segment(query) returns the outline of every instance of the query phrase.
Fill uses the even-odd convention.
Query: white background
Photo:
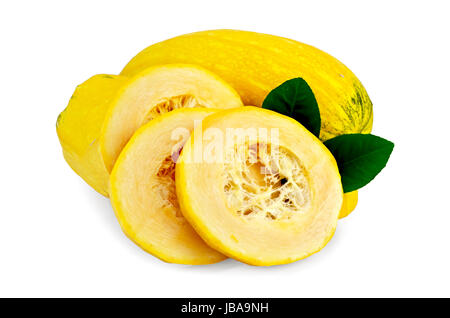
[[[450,83],[449,12],[448,1],[230,1],[2,1],[0,5],[0,105],[1,109],[0,204],[0,296],[136,296],[183,297],[220,296],[224,297],[405,296],[450,296],[450,183],[449,162]],[[76,85],[97,73],[118,73],[133,56],[150,44],[184,33],[217,28],[245,29],[284,36],[313,45],[333,55],[349,66],[364,84],[374,104],[374,133],[395,141],[396,147],[387,168],[368,186],[360,192],[360,201],[355,212],[339,223],[336,234],[323,251],[307,259],[289,265],[267,268],[251,267],[232,260],[214,265],[196,267],[166,264],[141,250],[123,235],[108,201],[91,189],[64,162],[55,130],[56,117],[66,105]]]

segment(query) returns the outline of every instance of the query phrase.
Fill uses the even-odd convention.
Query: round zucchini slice
[[[343,193],[339,171],[334,158],[322,143],[304,127],[293,119],[268,110],[249,106],[217,112],[209,116],[197,127],[184,147],[176,167],[176,189],[181,211],[197,232],[210,246],[228,256],[249,264],[266,266],[289,263],[305,258],[323,248],[334,234],[343,198]]]
[[[118,156],[125,145],[138,128],[149,121],[163,114],[179,108],[191,108],[195,107],[227,109],[243,105],[239,95],[230,85],[214,74],[198,66],[179,64],[167,64],[148,68],[131,78],[117,94],[109,109],[102,127],[100,138],[100,148],[106,168],[111,171]]]
[[[215,111],[211,109],[199,108],[191,109],[180,109],[158,117],[142,127],[135,133],[121,153],[111,174],[111,200],[114,211],[125,234],[138,245],[146,251],[167,262],[182,264],[208,264],[223,261],[226,257],[208,246],[197,234],[183,216],[179,208],[175,187],[175,163],[183,145],[196,123]]]

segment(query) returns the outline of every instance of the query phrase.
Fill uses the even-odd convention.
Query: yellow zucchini
[[[245,105],[261,106],[264,99],[271,90],[286,80],[301,76],[311,86],[319,105],[322,121],[320,139],[325,140],[338,135],[350,133],[370,133],[372,126],[372,104],[366,91],[356,76],[342,63],[330,55],[312,46],[282,37],[252,32],[233,30],[212,30],[183,35],[149,46],[133,58],[122,71],[120,75],[132,75],[149,66],[170,63],[186,63],[199,65],[217,74],[234,87],[241,97]]]

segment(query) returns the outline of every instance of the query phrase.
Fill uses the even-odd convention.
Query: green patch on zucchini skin
[[[373,105],[365,89],[360,82],[358,82],[353,84],[354,92],[349,101],[342,108],[347,116],[352,126],[348,127],[349,131],[345,131],[345,133],[351,133],[349,132],[358,133],[363,132],[365,128],[369,126],[372,120]]]
[[[365,89],[359,81],[356,81],[353,85],[353,94],[349,97],[339,106],[345,114],[347,116],[341,116],[341,122],[342,126],[338,128],[334,128],[337,126],[332,122],[324,122],[322,119],[322,123],[320,139],[324,141],[343,134],[358,133],[370,133],[372,127],[373,115],[373,105]]]
[[[372,116],[373,105],[365,89],[362,84],[358,80],[358,83],[354,83],[355,95],[351,97],[352,102],[356,105],[358,110],[358,114],[360,114],[361,118],[362,125],[361,130],[367,125],[368,121],[370,121]]]

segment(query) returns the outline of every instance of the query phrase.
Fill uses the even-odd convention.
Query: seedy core
[[[159,194],[162,200],[164,207],[173,207],[176,214],[176,217],[183,218],[179,206],[176,193],[175,182],[175,168],[174,155],[165,158],[162,162],[156,174],[159,182],[156,190]],[[166,98],[161,102],[152,107],[143,120],[142,125],[164,114],[180,108],[206,107],[200,103],[196,97],[192,95],[186,94],[187,95],[182,95]]]
[[[182,217],[180,210],[176,193],[175,182],[175,163],[172,158],[172,156],[169,156],[164,159],[159,168],[156,175],[158,179],[157,192],[160,196],[163,202],[163,206],[168,207],[173,207],[175,212],[175,217]]]
[[[200,103],[196,97],[192,95],[186,94],[187,95],[182,95],[165,98],[164,100],[152,107],[145,117],[142,124],[144,124],[158,117],[163,114],[167,113],[176,109],[185,108],[206,107]]]
[[[225,183],[224,190],[228,205],[236,214],[247,219],[262,218],[268,220],[284,220],[306,211],[311,202],[311,194],[305,169],[299,159],[284,147],[273,147],[267,144],[260,143],[236,145],[228,154],[224,172]]]

